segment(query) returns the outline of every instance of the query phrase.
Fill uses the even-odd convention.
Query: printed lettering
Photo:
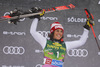
[[[81,23],[86,22],[86,18],[78,18],[70,17],[66,20],[68,20],[68,22],[83,22]]]

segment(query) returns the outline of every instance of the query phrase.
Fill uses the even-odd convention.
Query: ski
[[[59,11],[64,10],[72,9],[76,7],[72,4],[67,5],[69,6],[60,6],[52,8],[44,9],[42,9],[46,12],[44,13],[50,13]],[[34,13],[22,15],[12,17],[8,15],[0,17],[0,21],[9,20],[7,21],[19,18],[25,18],[36,15],[41,14],[41,12],[37,13]]]
[[[88,9],[85,8],[85,10],[84,8],[87,18],[90,18],[94,23],[94,18],[92,14],[90,13]],[[99,50],[98,54],[100,55],[100,47],[98,42],[93,28],[91,24],[90,25],[90,26],[92,30],[94,37],[96,41],[97,46]]]

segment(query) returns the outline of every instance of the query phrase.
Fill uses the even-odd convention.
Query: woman
[[[92,21],[91,23],[90,20],[89,18],[84,26],[84,30],[82,35],[80,39],[75,41],[69,41],[71,42],[67,41],[63,41],[64,32],[64,28],[63,27],[59,22],[55,22],[51,24],[50,35],[50,40],[48,40],[39,33],[36,31],[37,26],[38,22],[40,19],[38,19],[42,16],[37,15],[39,16],[34,16],[34,19],[31,26],[30,31],[31,34],[38,43],[42,46],[44,53],[44,57],[43,66],[41,67],[63,67],[64,58],[67,50],[68,50],[79,47],[85,44],[86,41],[88,37],[90,26],[89,27],[90,23],[93,25]],[[45,14],[40,14],[43,15]]]

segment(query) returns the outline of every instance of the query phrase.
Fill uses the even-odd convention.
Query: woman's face
[[[63,35],[63,31],[60,29],[58,29],[54,31],[54,35],[53,38],[59,40],[61,39]]]

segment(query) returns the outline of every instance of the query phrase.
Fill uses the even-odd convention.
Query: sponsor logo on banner
[[[40,18],[43,20],[58,20],[58,18],[56,17],[46,17],[44,16]]]
[[[13,46],[5,46],[3,49],[3,53],[6,54],[17,55],[21,55],[25,53],[25,49],[23,47]]]
[[[49,31],[37,31],[46,38],[49,39],[48,34],[51,32]]]
[[[26,35],[26,33],[24,32],[16,32],[8,31],[10,32],[6,31],[3,31],[3,34],[6,35]]]
[[[97,3],[100,4],[100,1]]]
[[[83,35],[79,35],[73,34],[74,35],[70,34],[67,34],[67,37],[72,38],[78,38],[82,36]]]
[[[88,55],[88,51],[85,49],[72,49],[67,51],[68,56],[73,57],[87,57]]]
[[[34,0],[37,1],[42,1],[40,0]]]
[[[100,40],[100,35],[99,33],[98,39]]]
[[[100,19],[98,19],[98,22],[100,22]]]
[[[77,18],[73,17],[69,17],[67,18],[68,22],[82,22],[82,23],[86,22],[87,19],[85,18]]]
[[[5,16],[10,14],[10,12],[5,12],[4,15]],[[24,18],[23,18],[18,21],[24,21],[26,19]]]
[[[43,52],[43,50],[39,50],[37,49],[36,48],[35,53],[39,53]]]
[[[2,65],[2,67],[24,67],[26,66],[21,66],[17,65],[19,66],[15,65]]]
[[[42,65],[40,64],[38,64],[34,67],[42,67]]]

